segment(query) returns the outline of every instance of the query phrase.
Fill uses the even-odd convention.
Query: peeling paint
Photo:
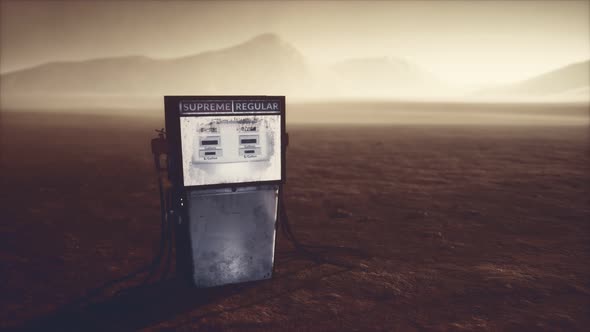
[[[184,183],[186,186],[249,182],[281,180],[280,115],[269,115],[259,116],[253,115],[248,117],[240,116],[181,117],[181,134]],[[240,144],[240,137],[251,136],[259,138],[255,145],[246,145]],[[203,137],[218,139],[218,143],[211,146],[203,147],[201,141]],[[245,125],[256,126],[256,131],[244,131]],[[209,152],[209,156],[205,156],[205,152]]]

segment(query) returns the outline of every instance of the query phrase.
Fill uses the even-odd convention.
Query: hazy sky
[[[120,55],[145,55],[153,57],[175,57],[233,45],[265,32],[273,32],[292,44],[313,63],[329,63],[353,57],[396,56],[418,63],[448,82],[465,86],[513,81],[528,77],[574,62],[590,59],[590,1],[431,1],[418,2],[388,1],[369,2],[337,1],[318,2],[306,1],[249,2],[133,1],[23,1],[1,0],[0,71],[5,72],[50,61],[73,60]]]

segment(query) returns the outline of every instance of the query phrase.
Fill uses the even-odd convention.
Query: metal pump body
[[[176,266],[178,271],[197,287],[208,287],[271,278],[273,270],[279,195],[285,179],[285,152],[287,141],[285,130],[285,96],[165,96],[166,131],[168,144],[168,172],[173,191],[172,214],[175,218]]]

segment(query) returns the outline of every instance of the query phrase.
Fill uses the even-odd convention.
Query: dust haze
[[[587,124],[590,95],[588,74],[590,54],[589,3],[584,1],[462,2],[291,2],[150,2],[140,5],[135,2],[9,1],[1,1],[0,78],[0,106],[3,111],[33,110],[89,113],[162,115],[162,95],[285,95],[290,106],[290,120],[295,123],[359,122],[388,123],[524,123]],[[540,105],[538,114],[533,110]],[[448,106],[457,105],[460,110]]]
[[[588,331],[590,300],[590,178],[589,1],[32,1],[0,0],[0,165],[3,177],[0,189],[0,329],[31,331],[195,330],[210,331]],[[160,239],[159,189],[149,142],[164,125],[163,95],[253,95],[286,95],[287,133],[285,203],[294,235],[325,260],[314,260],[296,250],[282,234],[277,235],[273,277],[269,280],[204,290],[181,287],[175,277],[159,271],[143,280],[124,278],[153,258]],[[105,282],[113,286],[106,291],[92,291]]]

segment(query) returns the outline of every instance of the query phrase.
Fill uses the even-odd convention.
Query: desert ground
[[[100,288],[150,262],[158,247],[160,232],[158,186],[149,145],[155,129],[163,127],[163,118],[130,115],[19,112],[2,112],[2,170],[0,240],[0,328],[11,330],[70,331],[158,330],[407,331],[587,331],[590,327],[590,136],[587,123],[540,121],[528,126],[525,121],[487,125],[440,123],[380,123],[301,124],[295,119],[287,124],[290,137],[287,160],[286,206],[293,232],[302,244],[317,245],[311,256],[296,250],[279,231],[274,274],[272,280],[207,289],[185,288],[172,273],[143,282],[143,275]],[[544,109],[543,116],[554,114]]]

